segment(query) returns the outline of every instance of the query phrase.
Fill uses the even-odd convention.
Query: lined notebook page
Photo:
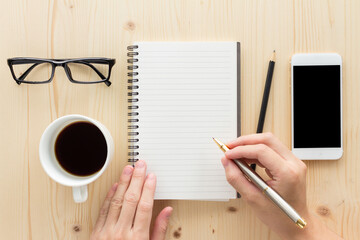
[[[156,199],[183,199],[214,200],[236,198],[236,192],[227,182],[220,160],[223,154],[213,141],[211,137],[216,137],[224,141],[228,141],[237,137],[237,47],[235,42],[191,42],[185,43],[167,42],[143,42],[134,44],[140,47],[136,49],[139,68],[133,71],[138,72],[139,126],[138,131],[139,159],[145,160],[148,165],[148,171],[156,174],[157,178]]]

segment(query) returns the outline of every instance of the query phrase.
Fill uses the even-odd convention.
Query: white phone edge
[[[291,132],[292,130],[291,139],[291,149],[295,156],[302,160],[337,160],[341,158],[343,154],[343,104],[342,67],[342,59],[340,55],[336,53],[301,53],[299,54],[293,54],[291,61]],[[293,113],[293,66],[310,66],[312,65],[340,65],[340,109],[341,117],[340,121],[341,127],[341,148],[294,148],[294,135],[293,120],[294,122]]]

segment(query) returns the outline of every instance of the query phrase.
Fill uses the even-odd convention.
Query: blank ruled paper
[[[225,200],[236,197],[236,192],[227,182],[220,160],[223,154],[213,141],[212,136],[225,141],[237,138],[237,46],[235,42],[214,43],[194,42],[185,43],[167,42],[143,42],[134,44],[140,46],[135,50],[140,54],[135,57],[139,60],[135,65],[140,67],[134,71],[138,72],[138,98],[139,126],[138,130],[139,159],[145,160],[148,165],[148,171],[156,174],[157,178],[156,199],[186,199],[209,200]]]

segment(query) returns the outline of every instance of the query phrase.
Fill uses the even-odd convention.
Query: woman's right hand
[[[226,152],[222,159],[222,163],[225,169],[227,179],[232,186],[239,192],[244,200],[251,206],[258,218],[284,239],[342,239],[324,226],[315,216],[309,213],[306,202],[306,165],[294,155],[289,149],[270,133],[242,136],[226,145],[232,150]],[[306,221],[307,225],[304,229],[300,229],[273,203],[252,183],[248,181],[240,170],[231,159],[240,159],[249,164],[255,163],[260,167],[264,168],[270,180],[266,181],[268,185],[282,196]]]

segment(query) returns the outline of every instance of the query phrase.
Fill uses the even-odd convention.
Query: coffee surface
[[[99,171],[105,163],[107,155],[107,146],[105,137],[97,126],[89,122],[80,121],[69,124],[61,131],[58,136],[55,143],[55,152],[56,158],[63,169],[71,174],[79,176],[89,176]]]

